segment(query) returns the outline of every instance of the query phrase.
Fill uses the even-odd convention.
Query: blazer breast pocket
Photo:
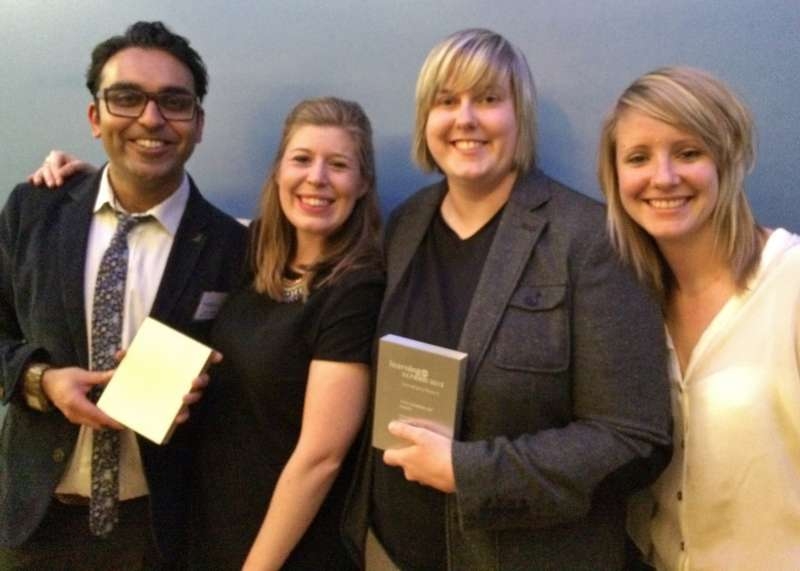
[[[503,369],[537,372],[560,372],[568,369],[570,358],[569,312],[566,301],[567,291],[566,284],[552,286],[522,286],[515,291],[504,314],[496,335],[494,355],[495,364]]]

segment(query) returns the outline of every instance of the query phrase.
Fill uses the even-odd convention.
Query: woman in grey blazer
[[[629,492],[655,478],[670,456],[669,411],[663,331],[658,308],[614,254],[604,233],[603,206],[553,181],[535,168],[535,120],[533,80],[524,56],[506,39],[488,30],[465,30],[449,36],[431,51],[420,72],[416,95],[417,112],[413,156],[423,169],[443,172],[443,180],[416,193],[393,214],[386,231],[387,286],[377,334],[395,333],[469,353],[463,408],[452,440],[422,427],[393,422],[389,430],[409,443],[407,447],[382,453],[365,442],[361,457],[361,478],[353,489],[345,529],[354,556],[361,561],[368,528],[394,564],[402,569],[618,569],[624,567],[624,501]]]

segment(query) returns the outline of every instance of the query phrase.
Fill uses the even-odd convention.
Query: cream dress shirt
[[[800,569],[800,237],[781,229],[773,231],[762,253],[760,267],[745,292],[729,300],[701,336],[682,378],[672,343],[669,340],[672,406],[674,423],[674,455],[669,466],[650,490],[638,494],[629,502],[629,532],[646,557],[658,570],[777,571]]]
[[[154,219],[137,224],[128,235],[129,260],[125,294],[122,339],[122,348],[129,345],[139,327],[152,308],[174,239],[189,197],[189,178],[185,175],[177,191],[165,200],[141,215],[151,215]],[[91,325],[95,284],[101,259],[116,229],[117,221],[112,209],[124,210],[116,203],[108,177],[107,166],[102,175],[99,191],[94,207],[94,216],[89,230],[84,279],[85,312],[89,355],[91,362]],[[60,482],[56,489],[56,494],[74,494],[86,497],[91,496],[92,429],[81,425],[76,446]],[[121,432],[119,485],[121,501],[149,494],[136,436],[130,429]]]

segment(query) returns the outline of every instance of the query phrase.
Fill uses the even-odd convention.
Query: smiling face
[[[696,240],[710,240],[713,235],[711,219],[720,192],[716,165],[707,148],[700,138],[635,110],[627,110],[619,119],[616,128],[616,163],[620,201],[627,214],[662,246],[672,243],[685,243]]]
[[[361,173],[356,144],[349,132],[341,127],[305,125],[296,129],[289,139],[279,165],[276,179],[282,212],[296,231],[297,243],[296,262],[303,264],[313,261],[323,250],[327,238],[340,229],[349,217],[357,201],[367,190]]]
[[[437,165],[446,176],[450,186],[456,185],[488,191],[495,189],[513,173],[512,168],[518,133],[518,129],[510,81],[506,78],[502,83],[493,85],[479,92],[466,91],[456,92],[444,88],[438,92],[428,115],[425,130],[425,135],[427,146]]]
[[[135,197],[151,206],[163,200],[176,190],[183,177],[184,165],[191,155],[195,146],[202,139],[203,115],[200,109],[190,121],[171,121],[164,119],[154,101],[149,101],[139,118],[118,117],[110,114],[102,97],[104,89],[111,87],[134,87],[150,93],[179,92],[194,94],[194,82],[190,70],[176,58],[162,50],[133,47],[121,50],[109,59],[102,71],[98,99],[90,105],[88,114],[93,136],[101,138],[109,160],[111,182],[118,197],[126,208],[125,198]]]

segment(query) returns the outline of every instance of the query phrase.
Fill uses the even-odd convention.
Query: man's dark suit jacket
[[[463,408],[452,453],[457,492],[446,497],[447,556],[449,570],[618,569],[624,565],[624,502],[627,492],[652,480],[668,462],[671,448],[669,400],[664,332],[659,309],[617,259],[606,238],[603,206],[536,171],[518,179],[506,204],[471,303],[457,348],[469,354]],[[421,190],[397,209],[390,221],[386,235],[387,285],[383,306],[389,306],[447,191],[445,182]],[[367,436],[359,462],[361,476],[351,491],[344,527],[346,542],[355,558],[361,560],[369,514],[371,471],[374,453]],[[390,323],[382,310],[377,335],[402,332],[402,323]]]
[[[20,546],[33,534],[44,516],[75,445],[79,427],[69,422],[58,410],[42,413],[26,407],[23,396],[23,372],[29,361],[44,361],[56,367],[73,366],[89,368],[83,286],[88,233],[101,174],[72,177],[60,192],[23,184],[14,189],[0,217],[0,396],[8,408],[0,436],[0,545],[8,547]],[[193,184],[150,315],[193,337],[204,340],[212,322],[193,319],[203,292],[228,292],[241,278],[246,245],[246,228],[205,201]],[[189,427],[180,427],[166,446],[158,446],[140,437],[139,444],[150,493],[151,514],[157,543],[166,561],[179,557],[183,549],[188,484]]]

